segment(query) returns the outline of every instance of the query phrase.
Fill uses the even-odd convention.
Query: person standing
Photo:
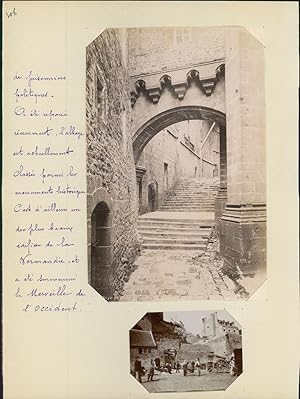
[[[230,358],[229,364],[230,370],[230,374],[231,376],[235,376],[235,370],[236,372],[235,363],[235,359],[234,354],[233,352]]]
[[[183,370],[183,375],[186,376],[187,376],[187,372],[188,364],[187,360],[185,359],[182,366]]]
[[[199,358],[196,358],[195,366],[198,372],[198,376],[200,376],[201,372],[201,366]]]
[[[141,384],[142,382],[142,366],[140,358],[137,355],[135,362],[135,377]]]
[[[193,360],[191,363],[191,372],[194,373],[195,367],[195,363]]]
[[[169,374],[173,373],[172,372],[171,369],[172,371],[172,367],[170,363],[166,363],[166,367]]]
[[[151,359],[148,370],[148,376],[147,380],[149,381],[153,381],[154,371],[154,364],[153,359]]]
[[[180,364],[177,360],[176,367],[176,373],[179,373],[180,371]]]

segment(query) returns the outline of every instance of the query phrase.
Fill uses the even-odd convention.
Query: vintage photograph
[[[130,372],[144,388],[151,392],[217,391],[225,389],[236,380],[243,370],[242,349],[242,329],[238,322],[232,318],[226,310],[220,311],[193,311],[179,312],[147,313],[130,331]]]
[[[246,299],[256,291],[266,279],[266,192],[265,145],[264,46],[243,27],[160,27],[150,28],[106,29],[86,47],[87,215],[88,279],[91,286],[108,301],[137,301]]]

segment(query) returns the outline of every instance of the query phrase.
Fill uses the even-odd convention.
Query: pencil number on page
[[[17,15],[16,9],[15,8],[10,12],[6,12],[7,17],[10,18]]]

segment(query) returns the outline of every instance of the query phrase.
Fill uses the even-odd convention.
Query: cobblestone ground
[[[213,373],[203,374],[199,377],[196,372],[192,374],[188,374],[185,378],[182,372],[178,373],[179,374],[174,373],[170,374],[164,373],[154,375],[154,380],[149,382],[142,382],[143,387],[150,392],[167,392],[204,391],[208,391],[225,390],[228,386],[234,382],[237,377],[233,377],[228,373]],[[146,377],[143,377],[143,381],[146,381]]]
[[[219,242],[215,239],[211,239],[209,243],[206,251],[199,255],[199,252],[186,250],[144,250],[135,263],[136,269],[131,275],[129,280],[124,286],[120,301],[159,301],[184,299],[189,300],[207,300],[240,299],[242,294],[236,293],[236,286],[232,280],[222,274],[222,261],[217,258],[216,253]]]

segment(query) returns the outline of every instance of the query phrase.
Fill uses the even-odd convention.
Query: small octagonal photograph
[[[240,376],[243,371],[242,338],[242,326],[225,310],[211,311],[159,312],[145,314],[131,329],[129,333],[130,351],[130,374],[149,392],[177,392],[200,391],[224,391]]]

